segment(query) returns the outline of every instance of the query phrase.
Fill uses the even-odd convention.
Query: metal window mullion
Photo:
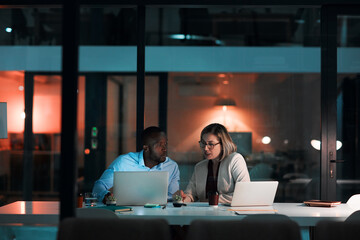
[[[337,53],[337,45],[336,36],[337,26],[336,9],[332,6],[323,6],[321,10],[321,160],[320,169],[321,173],[320,182],[320,198],[326,200],[336,200],[336,168],[334,168],[335,174],[334,178],[330,178],[330,169],[329,152],[332,152],[335,160],[336,158],[336,102]]]
[[[167,118],[168,94],[168,73],[160,73],[158,74],[159,78],[159,109],[158,114],[159,122],[159,126],[163,131],[167,132]]]
[[[139,151],[142,149],[142,143],[141,134],[144,128],[144,122],[145,100],[145,6],[140,4],[137,8],[137,93],[136,97],[137,101],[136,106],[137,110],[136,121],[136,150]]]
[[[62,41],[62,100],[61,143],[60,183],[60,220],[75,216],[76,198],[77,187],[76,183],[77,173],[76,148],[77,108],[78,69],[78,36],[79,14],[79,4],[77,0],[71,2],[65,1],[63,5],[62,34],[63,38]]]
[[[32,201],[33,183],[33,124],[33,107],[34,85],[34,74],[25,72],[25,89],[24,87],[25,93],[25,114],[24,137],[24,144],[23,167],[23,201]]]

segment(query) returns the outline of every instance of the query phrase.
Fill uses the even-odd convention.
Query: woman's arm
[[[195,169],[191,178],[186,188],[185,193],[186,197],[184,198],[183,199],[184,202],[192,202],[197,201],[198,198],[196,194],[196,169]]]
[[[231,174],[231,178],[233,182],[234,183],[229,183],[234,185],[232,187],[234,190],[236,182],[246,181],[250,181],[249,173],[247,167],[245,160],[242,156],[241,154],[235,154],[231,160],[231,161],[228,167],[229,168],[227,172]],[[233,190],[232,192],[219,194],[219,202],[224,203],[231,203],[233,195]]]

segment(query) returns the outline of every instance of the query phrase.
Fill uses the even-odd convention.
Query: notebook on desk
[[[116,200],[116,205],[145,205],[146,203],[157,204],[163,205],[167,203],[168,189],[168,177],[169,173],[166,171],[153,171],[149,172],[141,171],[121,172],[114,172],[114,178],[113,193]]]
[[[270,206],[273,204],[278,185],[278,181],[254,181],[252,182],[237,182],[235,186],[234,192],[231,204],[232,207],[253,206]]]

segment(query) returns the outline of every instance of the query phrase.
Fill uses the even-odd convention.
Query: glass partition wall
[[[1,58],[0,63],[1,87],[0,102],[7,102],[8,139],[0,139],[1,144],[0,157],[1,180],[0,205],[19,200],[58,200],[61,123],[61,79],[59,75],[61,70],[59,54],[61,51],[62,27],[61,8],[28,6],[16,7],[12,6],[8,8],[3,6],[0,10],[0,40]],[[39,70],[42,74],[36,75]]]
[[[280,182],[275,201],[284,202],[300,202],[308,198],[318,198],[319,180],[319,151],[311,146],[311,139],[319,139],[320,101],[318,93],[320,86],[320,74],[260,73],[172,73],[169,77],[168,119],[169,153],[179,164],[181,171],[181,187],[185,188],[193,170],[194,165],[202,159],[202,155],[198,145],[201,130],[207,125],[214,122],[222,124],[227,128],[238,148],[238,152],[244,156],[252,180],[275,180]],[[231,106],[217,104],[218,100],[225,97],[231,98],[236,104]]]
[[[277,7],[261,8],[225,7],[184,8],[162,8],[148,7],[146,17],[146,53],[155,59],[146,63],[146,70],[156,69],[168,72],[168,88],[167,129],[169,141],[169,156],[179,164],[181,175],[181,188],[185,189],[192,174],[194,165],[203,159],[198,145],[201,130],[208,124],[216,122],[226,126],[238,148],[238,152],[245,157],[251,180],[276,180],[281,182],[275,200],[281,202],[300,202],[306,199],[319,198],[320,151],[311,145],[311,141],[320,137],[320,56],[319,47],[320,31],[320,8]],[[221,103],[221,99],[227,99],[226,103]]]
[[[179,164],[181,175],[181,188],[185,189],[193,170],[193,166],[203,158],[197,144],[201,131],[208,123],[219,122],[227,127],[238,147],[238,151],[245,157],[252,180],[276,180],[281,182],[275,200],[281,202],[300,202],[307,199],[320,197],[321,137],[321,115],[320,32],[320,8],[314,7],[279,6],[257,7],[232,6],[202,7],[183,6],[161,7],[145,6],[145,64],[144,103],[138,102],[137,91],[139,87],[137,80],[138,8],[134,6],[80,6],[79,51],[79,68],[76,155],[78,166],[78,192],[90,191],[94,182],[108,165],[120,154],[136,150],[137,120],[141,115],[138,111],[138,106],[144,105],[144,127],[159,125],[167,132],[169,141],[168,155]],[[62,17],[60,8],[2,8],[0,22],[10,26],[0,33],[1,50],[9,60],[1,62],[1,102],[8,102],[8,139],[0,139],[0,187],[2,204],[22,199],[24,178],[22,174],[25,138],[30,139],[33,158],[32,191],[34,199],[58,199],[61,123],[61,71]],[[356,161],[348,161],[357,157],[356,135],[348,135],[358,124],[356,110],[356,83],[358,70],[355,63],[353,70],[339,71],[338,75],[337,118],[338,139],[342,145],[338,150],[338,159],[343,158],[346,164],[338,165],[337,198],[344,201],[357,190],[356,185],[358,178]],[[357,16],[339,16],[338,42],[343,54],[338,63],[343,64],[357,56],[356,38]],[[28,91],[33,100],[32,106],[30,137],[26,137],[24,110],[28,109],[26,97],[26,79],[32,80],[33,91]],[[14,47],[22,45],[32,50],[36,55],[21,55]],[[6,63],[18,62],[11,72]],[[232,100],[230,105],[220,103],[221,99]],[[351,49],[350,55],[345,51]]]
[[[0,71],[0,79],[2,86],[0,90],[0,102],[7,102],[7,127],[8,135],[7,139],[0,139],[0,164],[1,194],[0,204],[4,204],[16,200],[22,199],[22,179],[23,167],[22,167],[24,148],[24,120],[25,116],[24,109],[24,71]],[[18,192],[17,196],[11,193]]]
[[[337,65],[337,94],[336,98],[337,110],[336,148],[337,152],[336,175],[336,182],[337,198],[344,202],[353,195],[359,193],[360,189],[360,179],[359,156],[360,151],[359,144],[359,118],[360,100],[359,96],[360,92],[360,81],[359,68],[360,64],[359,59],[360,55],[359,46],[360,35],[357,30],[360,24],[360,12],[357,13],[347,14],[340,13],[337,17],[337,50],[338,54]]]
[[[94,183],[117,156],[130,151],[136,151],[136,92],[137,86],[136,75],[136,8],[129,6],[125,7],[117,6],[80,6],[80,47],[79,71],[85,75],[85,86],[84,147],[78,151],[84,155],[84,162],[82,176],[83,187],[77,193],[91,191]]]

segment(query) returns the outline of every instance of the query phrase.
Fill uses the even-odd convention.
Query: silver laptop
[[[167,203],[168,189],[168,179],[169,173],[166,171],[153,171],[149,172],[145,171],[130,171],[126,172],[118,171],[114,173],[114,178],[113,193],[116,200],[116,205],[144,205],[148,203],[153,204],[158,204],[163,205]]]
[[[248,206],[269,206],[273,204],[278,185],[278,181],[255,181],[251,182],[237,182],[235,186],[233,197],[232,199],[231,206],[235,207]]]

